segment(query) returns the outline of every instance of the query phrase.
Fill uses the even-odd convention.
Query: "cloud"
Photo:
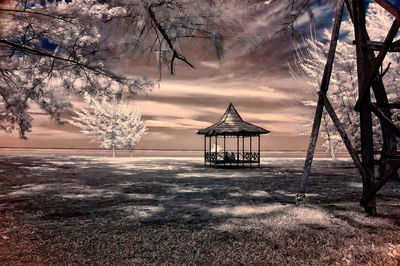
[[[285,35],[279,31],[281,21],[279,17],[273,16],[282,6],[276,0],[274,6],[263,4],[261,10],[254,11],[251,16],[246,18],[235,39],[227,37],[225,41],[226,49],[222,64],[210,53],[201,49],[201,45],[183,44],[186,57],[197,67],[193,69],[178,62],[176,76],[170,76],[164,70],[160,88],[155,88],[146,95],[142,93],[133,99],[132,104],[139,106],[150,130],[137,147],[142,148],[169,148],[202,149],[202,140],[194,133],[199,129],[204,128],[218,121],[232,101],[244,120],[272,131],[271,135],[266,136],[267,144],[263,148],[288,149],[306,149],[306,137],[298,135],[303,132],[304,117],[301,111],[303,107],[302,101],[306,103],[314,100],[304,93],[306,84],[303,79],[292,79],[287,66],[293,59],[295,36]],[[28,135],[28,141],[18,141],[14,135],[5,137],[5,133],[1,133],[0,146],[8,145],[58,147],[96,147],[97,143],[89,143],[90,138],[80,133],[78,129],[70,125],[58,126],[48,120],[43,111],[34,106],[32,110],[34,114],[34,131]],[[148,63],[145,58],[131,57],[117,67],[130,76],[148,76],[157,79],[159,74],[155,58],[151,56]],[[331,6],[322,3],[313,7],[314,15],[317,23],[315,28],[319,29],[331,23]],[[308,30],[307,17],[305,14],[297,23],[297,28]],[[74,95],[71,99],[75,108],[88,106]]]

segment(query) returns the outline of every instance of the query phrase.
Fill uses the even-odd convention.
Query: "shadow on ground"
[[[186,158],[158,158],[117,159],[77,157],[2,157],[0,161],[0,215],[5,218],[0,222],[0,263],[61,264],[285,264],[303,264],[316,265],[337,263],[342,264],[395,264],[400,262],[400,185],[398,181],[391,182],[381,191],[377,200],[380,213],[379,217],[365,217],[358,203],[361,193],[361,181],[349,161],[316,161],[309,183],[306,206],[296,207],[293,203],[301,174],[302,160],[290,159],[265,162],[262,168],[231,169],[211,168],[204,167],[201,160]]]

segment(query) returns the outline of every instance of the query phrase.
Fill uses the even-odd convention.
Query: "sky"
[[[152,91],[136,96],[132,103],[140,108],[148,126],[149,132],[135,148],[140,149],[170,149],[201,150],[203,146],[203,136],[197,135],[197,130],[210,126],[218,121],[230,103],[234,105],[244,120],[271,131],[269,135],[263,135],[261,139],[261,150],[307,150],[308,141],[310,114],[303,111],[301,102],[311,96],[305,94],[305,80],[291,78],[289,67],[294,57],[294,46],[298,39],[291,34],[283,34],[277,31],[280,21],[270,16],[269,12],[263,12],[248,20],[239,34],[257,36],[256,44],[247,45],[226,39],[227,47],[222,62],[218,61],[212,51],[204,51],[198,47],[187,47],[185,55],[197,68],[193,69],[181,63],[177,64],[175,76],[169,75],[166,70],[162,72],[162,81]],[[17,134],[0,133],[0,147],[71,148],[99,148],[100,145],[81,133],[79,129],[68,123],[57,125],[36,107],[32,107],[33,119],[33,131],[27,134],[28,140],[19,139]],[[135,58],[131,58],[120,64],[120,68],[128,75],[143,75],[156,77],[158,69],[151,60],[147,65]],[[328,4],[322,4],[312,6],[317,31],[330,26],[332,18],[332,7]],[[304,15],[297,21],[298,34],[309,30],[308,16]],[[85,105],[73,98],[72,104],[77,108]]]

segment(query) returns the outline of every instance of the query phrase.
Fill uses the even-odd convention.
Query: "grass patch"
[[[328,264],[351,265],[400,265],[400,181],[390,181],[377,196],[379,217],[367,217],[358,204],[361,193],[361,183],[356,171],[348,161],[329,162],[321,160],[314,162],[312,175],[309,181],[307,204],[301,207],[293,206],[294,197],[298,187],[303,161],[297,159],[266,161],[262,169],[224,169],[204,168],[201,161],[194,159],[185,160],[137,158],[123,160],[81,157],[0,157],[0,264],[112,264],[116,265],[171,264],[221,264],[324,265]]]

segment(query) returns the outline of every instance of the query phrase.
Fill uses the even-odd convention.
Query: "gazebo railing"
[[[224,164],[245,163],[258,163],[259,161],[260,154],[257,152],[238,152],[240,153],[234,152],[205,152],[205,161],[207,162],[219,164]]]

